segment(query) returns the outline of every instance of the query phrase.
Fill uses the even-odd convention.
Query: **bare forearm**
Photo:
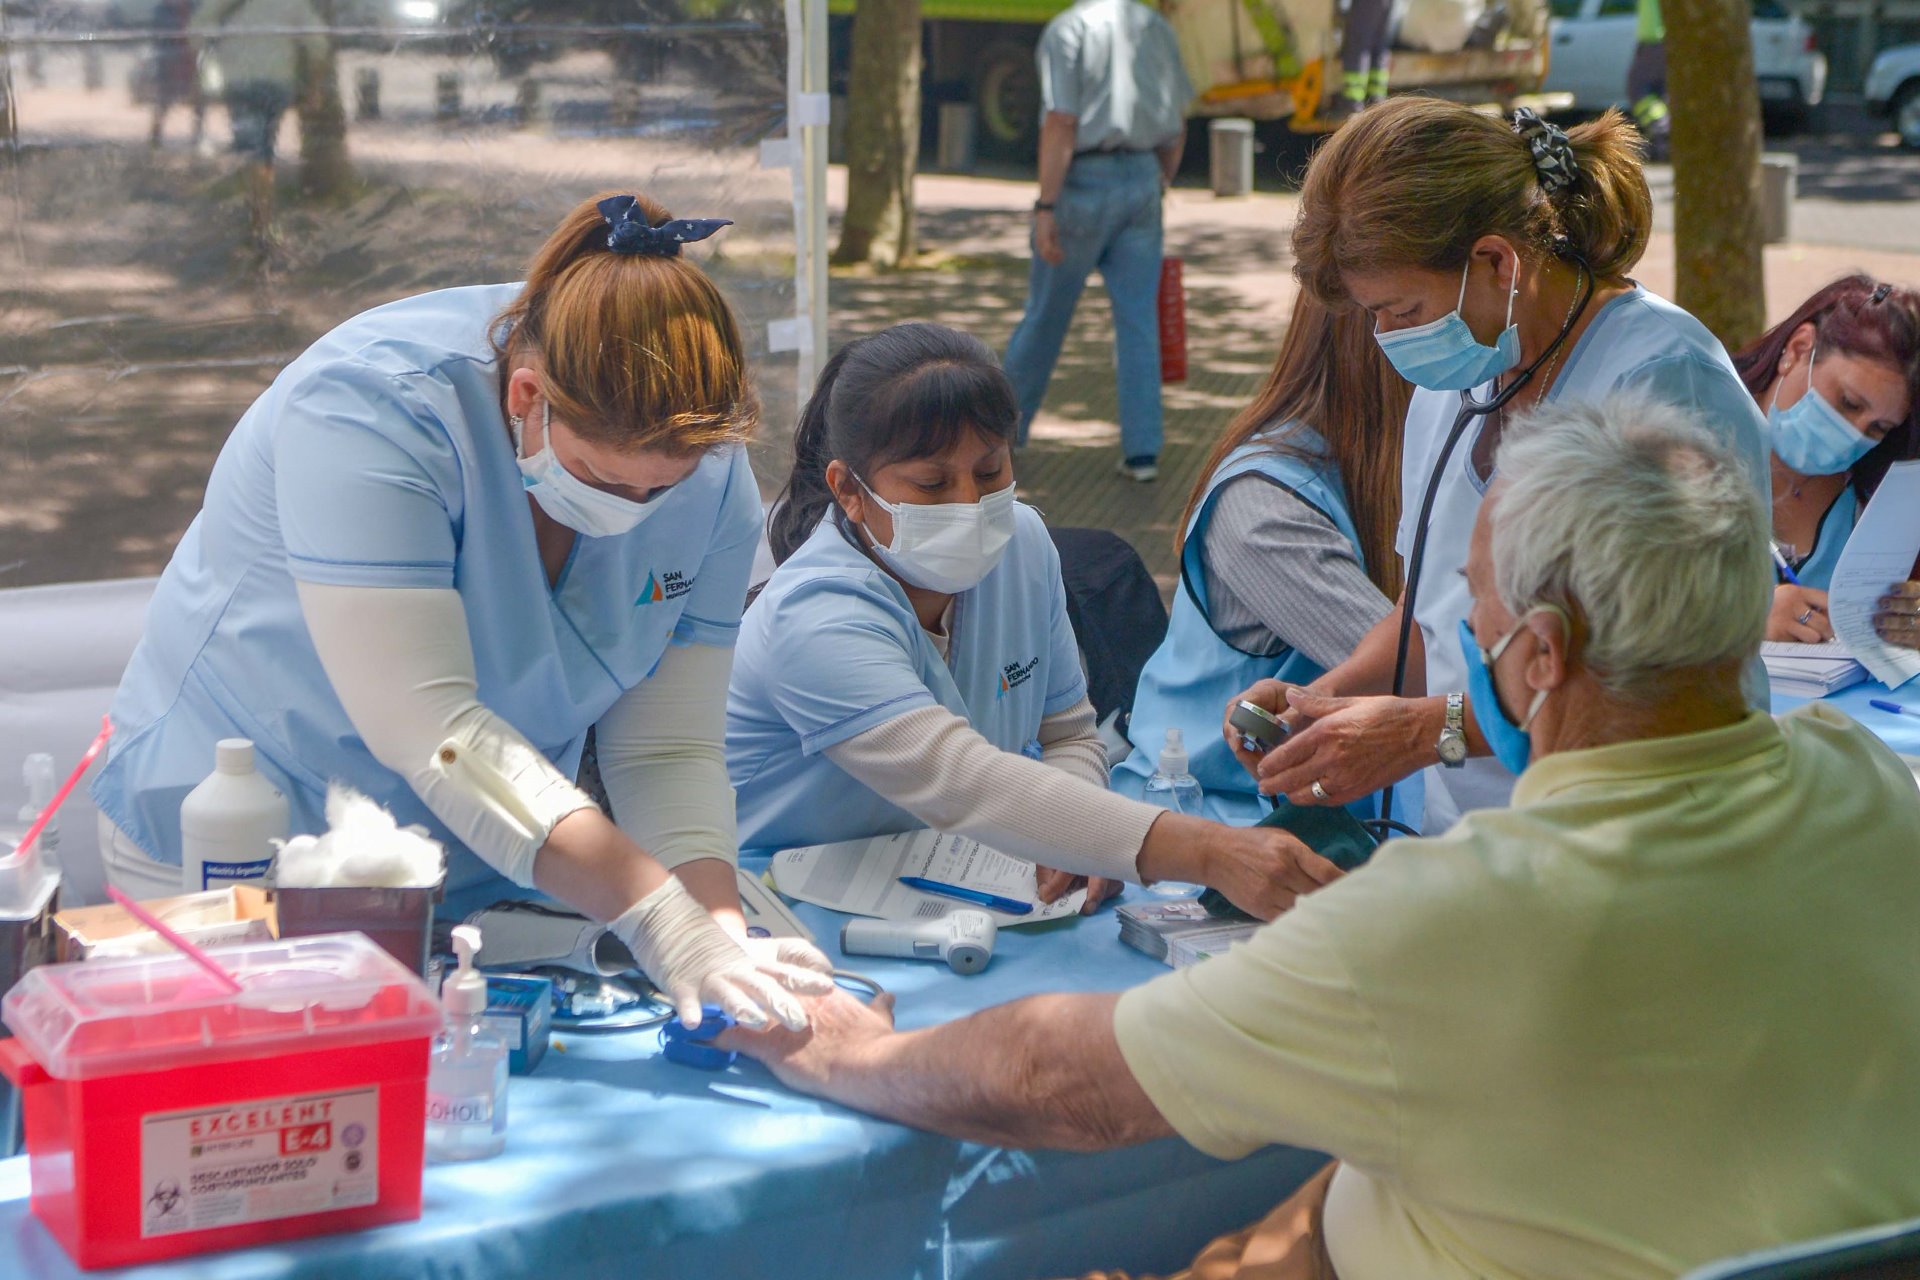
[[[1391,693],[1403,606],[1397,602],[1364,636],[1348,658],[1313,683],[1312,689],[1327,696],[1351,697]],[[1424,652],[1417,626],[1410,640],[1403,693],[1411,697],[1424,693]]]
[[[623,833],[596,808],[582,808],[556,823],[534,861],[534,878],[537,888],[599,921],[613,921],[642,898],[666,882],[668,871]]]
[[[1064,186],[1067,173],[1072,161],[1077,133],[1077,117],[1063,112],[1050,112],[1043,118],[1038,158],[1039,202],[1050,205],[1057,200]]]
[[[1186,138],[1184,132],[1173,140],[1155,149],[1155,153],[1160,163],[1165,185],[1171,185],[1179,170]]]
[[[1003,1146],[1101,1150],[1169,1135],[1172,1131],[1127,1069],[1111,1028],[1117,995],[1048,995],[991,1008],[959,1021],[866,1042],[809,1087],[833,1100],[882,1117],[966,1140]]]

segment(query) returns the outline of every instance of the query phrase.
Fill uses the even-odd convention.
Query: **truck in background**
[[[1179,38],[1188,74],[1200,93],[1190,112],[1194,117],[1237,116],[1281,123],[1296,133],[1324,132],[1327,109],[1338,90],[1341,7],[1338,0],[1161,0]],[[923,98],[929,129],[940,104],[969,101],[974,107],[975,141],[980,154],[1002,159],[1031,160],[1036,150],[1041,100],[1034,50],[1045,23],[1068,7],[1070,0],[923,0]],[[1469,102],[1511,105],[1537,98],[1549,65],[1545,0],[1403,0],[1401,32],[1418,31],[1426,47],[1395,47],[1393,90],[1417,90]],[[844,94],[854,0],[829,0],[835,92]]]

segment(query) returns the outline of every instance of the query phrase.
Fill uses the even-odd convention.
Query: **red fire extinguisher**
[[[1161,373],[1163,383],[1183,383],[1187,376],[1187,356],[1183,274],[1183,259],[1176,257],[1165,257],[1162,264],[1157,298]]]

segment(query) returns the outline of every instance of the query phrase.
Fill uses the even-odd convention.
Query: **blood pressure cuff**
[[[1342,806],[1296,806],[1284,797],[1275,797],[1278,806],[1255,826],[1283,828],[1346,873],[1366,863],[1379,843],[1354,814]],[[1199,900],[1211,916],[1250,920],[1254,918],[1242,911],[1217,890],[1209,888]]]
[[[1309,806],[1295,805],[1282,796],[1275,797],[1279,806],[1255,825],[1262,827],[1279,827],[1294,835],[1317,853],[1331,861],[1344,872],[1349,872],[1364,864],[1378,845],[1378,841],[1346,807],[1337,805]]]

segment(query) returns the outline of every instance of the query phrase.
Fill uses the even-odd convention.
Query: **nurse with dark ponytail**
[[[1284,831],[1238,829],[1138,803],[1107,790],[1108,764],[1088,698],[1055,550],[1039,514],[1016,499],[1010,447],[1019,417],[1013,390],[990,350],[970,335],[932,324],[906,324],[854,341],[830,359],[800,422],[791,479],[771,518],[770,541],[779,567],[743,619],[727,709],[727,760],[736,792],[740,846],[748,854],[935,827],[1041,865],[1041,895],[1053,899],[1089,877],[1088,910],[1126,881],[1165,879],[1212,884],[1249,911],[1268,919],[1339,872]]]

